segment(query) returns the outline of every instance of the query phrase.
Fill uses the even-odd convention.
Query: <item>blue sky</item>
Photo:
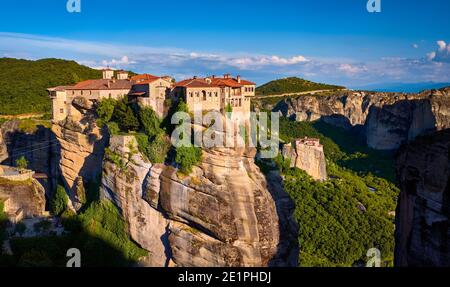
[[[225,72],[239,74],[260,84],[272,79],[288,76],[298,76],[317,81],[346,85],[352,87],[381,83],[404,82],[450,82],[450,0],[381,0],[382,13],[368,13],[366,9],[367,0],[258,0],[223,1],[215,0],[168,1],[138,0],[81,0],[81,13],[67,13],[65,0],[53,0],[41,1],[26,0],[22,1],[10,1],[0,4],[0,57],[14,57],[32,59],[55,57],[75,60],[92,67],[108,66],[156,74],[170,74],[179,79],[196,75],[221,74]]]

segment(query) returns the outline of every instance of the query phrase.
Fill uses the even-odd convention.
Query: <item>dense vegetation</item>
[[[92,69],[78,64],[76,62],[56,59],[45,59],[33,61],[5,58],[0,58],[0,114],[5,115],[12,115],[28,113],[41,113],[50,112],[51,103],[46,90],[47,88],[62,85],[70,85],[86,79],[94,79],[101,78],[101,71]]]
[[[65,190],[63,186],[59,185],[58,184],[56,191],[53,196],[50,202],[50,207],[52,214],[58,216],[62,214],[67,208],[68,201],[68,197]]]
[[[290,77],[288,78],[280,79],[269,82],[259,87],[257,87],[256,92],[257,95],[278,95],[288,93],[295,93],[311,91],[318,90],[327,90],[340,89],[344,88],[344,87],[313,82],[295,77]]]
[[[362,265],[367,260],[366,255],[367,250],[374,247],[381,251],[384,266],[392,266],[394,242],[394,213],[399,190],[391,181],[393,176],[392,171],[393,162],[389,155],[369,149],[353,135],[349,132],[328,125],[322,122],[308,123],[291,122],[283,118],[280,123],[280,135],[282,139],[289,141],[295,138],[308,136],[320,138],[326,155],[329,180],[322,182],[315,181],[304,172],[296,168],[289,168],[289,162],[283,160],[280,156],[273,161],[277,164],[275,169],[280,170],[284,177],[284,183],[285,189],[294,201],[296,207],[294,215],[300,228],[298,237],[301,251],[299,261],[301,266],[349,266]],[[275,168],[266,162],[260,162],[263,172]]]
[[[10,239],[14,256],[8,256],[0,253],[0,266],[13,266],[34,267],[39,266],[52,267],[64,267],[69,258],[65,255],[69,248],[78,248],[81,253],[82,266],[128,266],[135,263],[141,258],[147,255],[146,251],[142,249],[130,239],[126,223],[122,218],[116,206],[109,201],[99,199],[99,181],[93,181],[89,183],[87,194],[87,202],[78,216],[66,208],[61,216],[64,227],[69,233],[62,236],[57,236],[51,233],[47,236],[27,238],[15,237]],[[49,229],[49,223],[44,220],[34,226],[35,229]],[[2,221],[2,215],[0,211],[0,221]]]

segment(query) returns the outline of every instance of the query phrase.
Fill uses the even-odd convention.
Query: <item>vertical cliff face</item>
[[[450,232],[449,228],[450,202],[450,130],[445,130],[429,136],[420,138],[400,150],[396,161],[398,178],[400,183],[401,191],[396,214],[396,239],[395,262],[397,266],[450,266]]]
[[[95,180],[97,175],[101,174],[104,151],[108,141],[108,137],[96,124],[94,110],[89,106],[79,104],[77,105],[75,101],[72,113],[66,120],[53,124],[52,129],[58,143],[58,148],[57,153],[59,160],[59,168],[58,175],[60,175],[69,191],[75,210],[82,206],[77,197],[77,190],[79,190],[91,180]]]
[[[325,155],[323,150],[323,146],[320,144],[318,139],[305,139],[307,138],[297,140],[292,143],[284,145],[282,152],[284,158],[289,160],[292,167],[296,167],[305,171],[309,175],[316,180],[323,181],[327,179],[326,164]]]
[[[120,207],[129,226],[132,238],[151,253],[147,263],[153,266],[162,266],[169,264],[180,266],[245,266],[296,265],[298,250],[285,234],[280,234],[280,230],[296,235],[295,224],[288,224],[293,220],[284,213],[277,213],[276,200],[281,199],[268,190],[268,183],[253,161],[254,154],[250,151],[224,148],[204,150],[201,163],[194,167],[193,172],[188,176],[180,176],[172,166],[153,165],[145,160],[139,153],[131,153],[126,144],[115,144],[122,141],[112,138],[110,150],[123,159],[122,163],[107,158],[104,165],[102,193]],[[126,167],[119,166],[128,161]]]
[[[278,111],[289,118],[300,121],[313,121],[319,119],[336,126],[348,129],[358,126],[362,127],[369,146],[375,149],[384,150],[391,150],[399,148],[401,144],[405,143],[423,134],[434,131],[450,128],[450,87],[445,89],[428,91],[418,94],[377,93],[345,91],[333,96],[301,96],[294,99],[289,98],[280,102],[274,107],[274,111]]]

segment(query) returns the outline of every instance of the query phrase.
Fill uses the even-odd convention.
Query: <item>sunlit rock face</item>
[[[368,146],[380,150],[392,150],[397,149],[403,144],[423,134],[448,128],[450,127],[450,87],[439,90],[425,91],[419,94],[381,93],[371,92],[360,92],[346,91],[330,96],[315,95],[311,96],[302,96],[295,98],[288,98],[278,103],[272,110],[281,113],[285,116],[298,121],[311,121],[320,120],[339,127],[347,129],[358,127],[364,133]]]
[[[202,162],[195,166],[189,176],[180,175],[173,166],[154,165],[143,158],[139,152],[132,155],[132,159],[124,170],[106,157],[103,170],[102,194],[118,206],[129,226],[130,234],[135,241],[151,253],[146,263],[151,266],[297,266],[298,248],[291,238],[296,238],[296,226],[290,214],[279,211],[279,206],[285,206],[285,200],[280,191],[269,190],[270,185],[281,184],[274,181],[269,184],[254,162],[254,151],[245,149],[215,148],[203,150]],[[128,140],[111,138],[111,150],[125,158],[130,157]]]
[[[323,146],[320,144],[319,139],[307,138],[295,140],[293,143],[285,144],[283,147],[282,153],[284,158],[289,160],[291,167],[296,167],[303,170],[314,179],[319,181],[323,181],[327,179],[326,164],[325,155],[323,150]]]
[[[450,130],[445,130],[429,136],[419,138],[415,141],[400,150],[396,162],[396,167],[401,191],[396,214],[396,239],[395,260],[396,266],[450,266],[450,232],[449,227],[450,199]]]
[[[83,189],[83,186],[87,186],[88,182],[92,180],[96,180],[97,176],[101,174],[104,151],[109,139],[108,135],[96,125],[95,111],[93,110],[92,106],[87,104],[83,105],[83,101],[75,101],[71,109],[71,115],[64,120],[52,125],[52,130],[58,142],[57,151],[59,162],[59,166],[58,175],[60,175],[68,192],[74,207],[77,211],[82,205],[77,195],[77,190]]]

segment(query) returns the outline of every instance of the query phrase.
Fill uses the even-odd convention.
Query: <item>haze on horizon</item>
[[[382,13],[368,13],[366,9],[367,0],[319,1],[257,1],[251,0],[243,1],[229,0],[226,5],[206,0],[184,1],[175,0],[168,3],[138,0],[130,1],[107,0],[91,1],[82,0],[82,13],[67,13],[66,0],[43,3],[36,1],[2,3],[0,33],[0,57],[35,59],[53,57],[73,60],[91,67],[111,67],[163,75],[168,74],[180,79],[197,75],[221,74],[225,72],[239,74],[260,84],[281,77],[296,76],[319,82],[356,87],[372,86],[381,88],[396,83],[450,83],[450,18],[446,15],[450,8],[450,2],[445,0],[424,1],[414,0],[382,1]]]

